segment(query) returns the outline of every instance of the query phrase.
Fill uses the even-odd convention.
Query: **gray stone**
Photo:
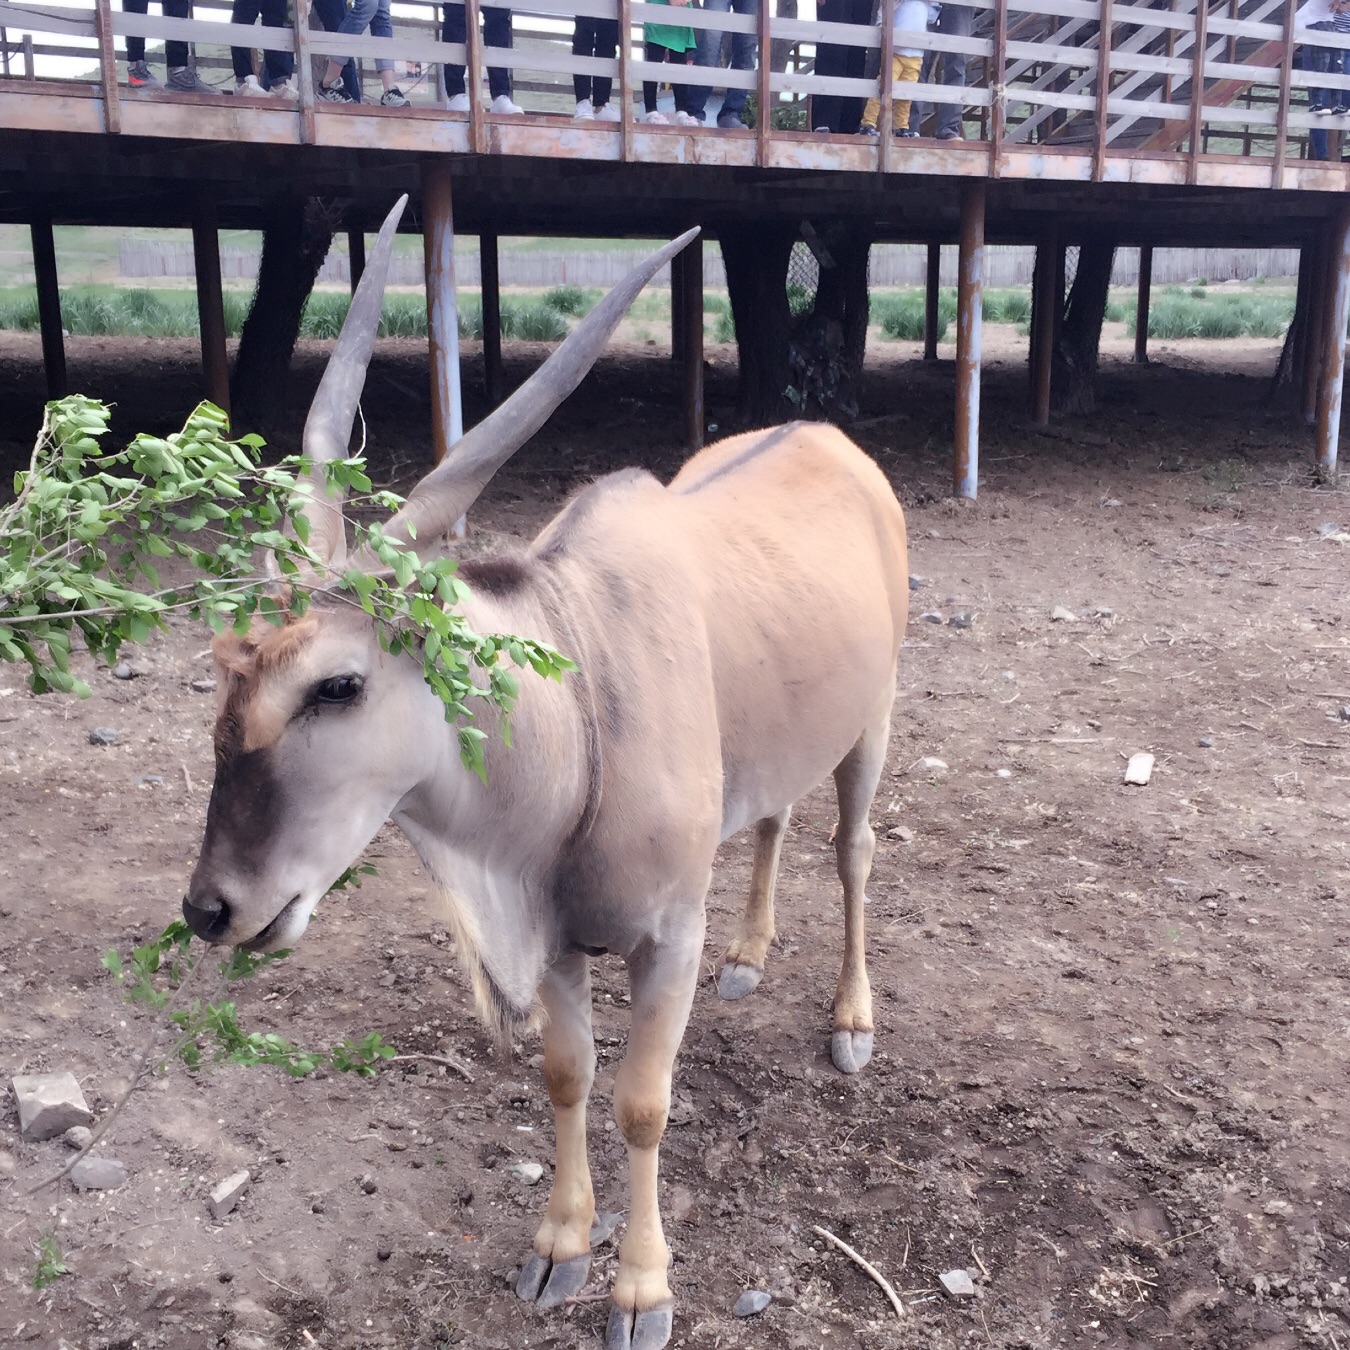
[[[963,611],[954,613],[947,620],[948,625],[960,629],[971,629],[973,626],[974,614]]]
[[[913,830],[902,825],[899,825],[891,828],[887,832],[887,838],[901,842],[906,843],[912,842],[915,836]]]
[[[14,1076],[11,1086],[18,1106],[21,1135],[27,1141],[39,1141],[54,1138],[75,1125],[90,1125],[94,1118],[86,1103],[79,1085],[73,1074],[66,1072]]]
[[[1107,606],[1099,604],[1089,605],[1087,612],[1088,616],[1103,619],[1115,618],[1115,611],[1111,608]]]
[[[125,1184],[128,1178],[127,1169],[121,1162],[98,1156],[85,1156],[76,1163],[69,1174],[72,1183],[80,1190],[114,1190]]]
[[[953,1299],[974,1298],[976,1291],[975,1285],[966,1269],[956,1269],[939,1274],[939,1279],[946,1293]]]
[[[733,1316],[744,1319],[755,1316],[763,1312],[772,1303],[772,1297],[768,1292],[761,1290],[746,1290],[740,1295],[732,1309]]]
[[[130,663],[123,661],[116,664],[111,671],[113,678],[123,681],[129,681],[136,677],[133,669]]]
[[[1051,620],[1057,622],[1078,622],[1078,617],[1073,611],[1062,605],[1057,605],[1052,608],[1050,615]]]
[[[365,1174],[361,1179],[359,1184],[362,1192],[368,1195],[376,1193],[378,1187],[377,1183],[370,1174]]]
[[[1338,716],[1341,721],[1350,722],[1350,704],[1342,704],[1338,709]]]
[[[919,621],[935,624],[942,624],[944,621],[943,615],[935,611],[920,613]]]
[[[209,1196],[208,1207],[213,1218],[219,1220],[231,1213],[251,1184],[251,1173],[247,1170],[242,1170],[227,1177],[212,1188]]]
[[[1200,748],[1212,748],[1214,744],[1214,740],[1212,736],[1201,736],[1197,743]]]
[[[87,1126],[77,1125],[69,1128],[61,1136],[63,1142],[68,1148],[77,1151],[86,1147],[92,1138],[92,1132]]]
[[[109,746],[115,744],[119,738],[119,733],[113,728],[96,728],[89,733],[88,738],[90,744],[98,746]]]
[[[939,758],[931,756],[924,756],[914,762],[909,769],[908,773],[942,773],[948,771],[949,765]]]
[[[214,678],[208,677],[204,677],[192,680],[190,686],[193,691],[201,693],[209,693],[214,692],[217,688],[217,682]]]
[[[511,1174],[526,1185],[531,1186],[536,1184],[542,1179],[544,1172],[543,1166],[536,1162],[519,1162],[512,1165],[508,1170]]]
[[[910,592],[916,591],[928,584],[926,579],[914,574],[910,574],[908,580]]]
[[[1333,536],[1340,532],[1340,526],[1333,522],[1327,522],[1318,526],[1317,532],[1319,537],[1326,538]]]
[[[1150,781],[1156,758],[1148,752],[1139,752],[1132,755],[1128,761],[1124,776],[1124,783],[1140,786],[1146,786]]]

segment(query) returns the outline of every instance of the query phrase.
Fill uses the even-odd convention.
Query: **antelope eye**
[[[360,693],[363,687],[361,678],[351,675],[344,675],[328,679],[320,683],[315,690],[316,702],[327,704],[346,704],[354,700]]]

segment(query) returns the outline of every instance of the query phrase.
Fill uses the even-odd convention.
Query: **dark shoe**
[[[937,132],[936,139],[943,141],[959,141],[965,139],[961,131],[952,129],[948,129]]]
[[[384,92],[380,100],[381,106],[399,108],[410,106],[410,101],[396,85]]]
[[[156,90],[164,88],[161,81],[150,71],[146,62],[144,60],[128,64],[127,74],[128,86],[134,89],[145,89]]]
[[[316,88],[315,95],[318,100],[335,104],[350,104],[355,102],[347,93],[343,85],[339,83],[331,86],[325,86],[320,82]]]
[[[918,139],[918,133],[907,128],[896,130],[894,134],[896,138],[903,139]]]
[[[720,113],[716,124],[719,129],[729,130],[736,129],[744,129],[745,125],[739,113]]]
[[[876,138],[880,135],[876,127],[863,124],[865,125],[860,126],[856,134],[863,137]]]
[[[194,64],[170,70],[166,88],[173,92],[188,92],[196,94],[218,95],[222,91],[200,79]]]
[[[1329,116],[1334,114],[1335,110],[1330,107],[1317,106],[1310,108],[1311,114],[1317,116]]]

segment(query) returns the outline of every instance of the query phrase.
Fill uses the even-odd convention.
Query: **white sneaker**
[[[469,97],[466,91],[457,95],[450,97],[446,105],[448,111],[459,113],[468,113],[470,109]]]
[[[617,106],[611,102],[607,102],[597,109],[594,114],[595,120],[616,123],[621,120],[621,115]]]
[[[698,127],[702,126],[702,122],[697,118],[683,111],[676,111],[674,118],[675,125],[686,127]]]
[[[655,111],[645,115],[643,120],[646,124],[653,125],[669,125],[669,120],[660,111]]]
[[[272,85],[269,92],[273,97],[293,100],[298,98],[298,86],[294,77],[289,77],[285,80],[280,81]]]
[[[516,116],[523,115],[523,108],[518,105],[507,95],[502,95],[493,99],[489,107],[489,112],[498,115],[509,115]]]
[[[574,115],[575,119],[580,120],[594,120],[596,115],[590,98],[581,100],[577,103]]]
[[[250,74],[243,78],[236,80],[235,94],[245,96],[265,96],[266,92],[255,75]]]

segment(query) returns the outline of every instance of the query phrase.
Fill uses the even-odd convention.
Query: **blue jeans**
[[[1344,69],[1344,49],[1305,43],[1301,49],[1301,65],[1307,71],[1322,74],[1341,75]],[[1321,108],[1334,109],[1350,101],[1350,92],[1336,89],[1318,88],[1308,88],[1309,111]],[[1328,22],[1309,25],[1310,31],[1334,31],[1334,25]]]
[[[346,18],[346,8],[344,0],[313,0],[312,9],[317,13],[324,31],[334,33],[342,31],[342,25]],[[362,96],[360,82],[356,72],[355,60],[349,60],[344,67],[342,74],[342,83],[349,97],[360,103]]]
[[[231,17],[231,23],[250,26],[261,16],[265,27],[290,29],[286,0],[234,0]],[[268,88],[290,78],[294,71],[293,53],[267,50],[263,55]],[[240,80],[253,73],[251,48],[233,47],[232,52],[232,65],[236,80]]]
[[[353,0],[350,7],[337,30],[344,35],[360,35],[368,27],[372,37],[392,38],[393,32],[391,17],[391,0]],[[392,71],[396,65],[392,59],[376,57],[375,64],[378,72]]]
[[[749,71],[755,68],[757,37],[754,33],[732,33],[730,68],[739,71]],[[694,65],[711,68],[719,66],[723,35],[722,31],[696,30],[697,42]],[[703,0],[702,7],[704,11],[753,16],[758,13],[758,0]],[[707,101],[712,91],[712,86],[690,86],[688,96],[688,112],[700,121],[704,121]],[[747,101],[749,89],[727,89],[720,114],[739,117]]]
[[[933,68],[939,58],[941,62],[941,83],[952,87],[966,87],[968,54],[948,51],[938,52],[925,51],[920,79],[924,83],[931,82]],[[974,13],[973,7],[943,2],[939,20],[934,31],[945,35],[965,37],[971,36]],[[937,122],[935,133],[938,137],[948,138],[961,131],[963,106],[954,102],[937,105]],[[909,129],[917,133],[921,128],[921,123],[935,105],[921,104],[916,101],[911,110]]]
[[[481,8],[484,46],[512,49],[512,10],[485,6]],[[462,43],[466,41],[466,5],[451,3],[443,5],[442,41],[450,43]],[[509,68],[488,67],[490,93],[493,99],[504,95],[509,98],[512,92],[511,75]],[[446,63],[445,68],[446,94],[452,98],[465,93],[465,67]]]

